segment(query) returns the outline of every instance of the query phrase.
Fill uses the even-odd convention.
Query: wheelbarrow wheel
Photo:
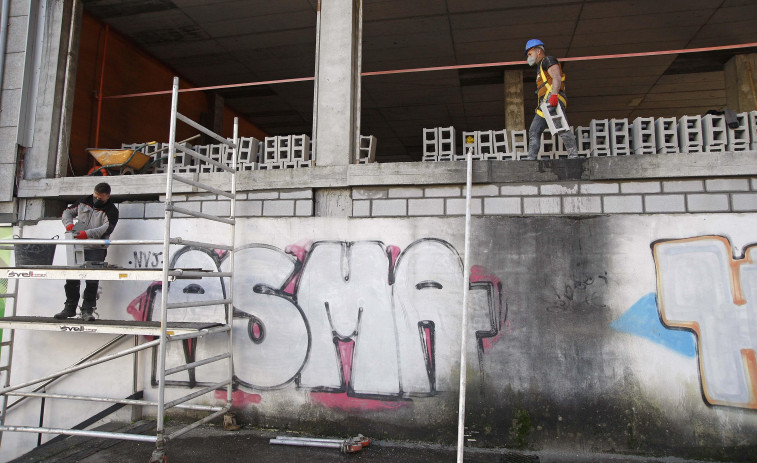
[[[136,173],[136,172],[134,168],[129,166],[125,166],[121,168],[120,174],[123,175],[132,175]]]

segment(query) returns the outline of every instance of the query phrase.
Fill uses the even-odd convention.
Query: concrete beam
[[[757,110],[757,54],[734,55],[724,66],[726,90],[726,102],[728,108],[737,112],[743,112]]]
[[[522,183],[568,181],[602,181],[632,179],[644,180],[695,177],[744,177],[757,175],[757,151],[719,153],[715,155],[708,153],[635,156],[619,156],[569,160],[552,160],[535,162],[521,161],[475,161],[473,167],[473,183]],[[358,186],[407,185],[459,185],[465,183],[466,162],[389,163],[239,172],[237,190],[244,191],[314,188],[336,189]],[[103,177],[69,177],[55,179],[21,180],[17,194],[19,198],[47,198],[74,199],[90,193]],[[147,197],[165,194],[165,176],[160,174],[150,175],[114,176],[106,178],[116,196]],[[221,188],[228,179],[221,173],[199,174],[199,181]],[[176,185],[176,193],[196,193],[196,188],[188,185]]]

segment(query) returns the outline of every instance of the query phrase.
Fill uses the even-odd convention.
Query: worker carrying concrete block
[[[555,57],[546,55],[544,43],[538,39],[532,39],[527,42],[525,49],[528,64],[533,67],[538,64],[538,71],[536,77],[537,91],[537,106],[533,120],[529,130],[529,139],[528,160],[536,160],[541,144],[541,135],[548,126],[547,118],[559,119],[561,123],[549,124],[562,128],[554,130],[563,140],[569,158],[578,158],[576,138],[568,126],[564,113],[567,103],[565,89],[565,75],[559,62]],[[551,114],[543,114],[542,106],[548,110]],[[559,81],[559,85],[554,84]]]

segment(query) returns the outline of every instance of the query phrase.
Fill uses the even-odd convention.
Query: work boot
[[[86,321],[88,322],[97,320],[93,313],[94,311],[93,309],[89,309],[89,310],[82,308],[81,313],[81,317],[82,321]]]
[[[65,304],[64,309],[60,312],[54,315],[55,320],[56,319],[62,319],[71,318],[75,316],[76,314],[76,305]]]

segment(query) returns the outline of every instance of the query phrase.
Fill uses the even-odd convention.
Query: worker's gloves
[[[66,228],[65,226],[66,231],[70,231],[74,228],[74,224],[72,223],[67,225],[66,224]]]
[[[83,231],[79,231],[75,236],[76,239],[87,239],[87,236],[86,231],[82,230]]]
[[[551,94],[548,101],[549,102],[549,106],[554,107],[556,107],[559,103],[558,95],[554,94]]]

